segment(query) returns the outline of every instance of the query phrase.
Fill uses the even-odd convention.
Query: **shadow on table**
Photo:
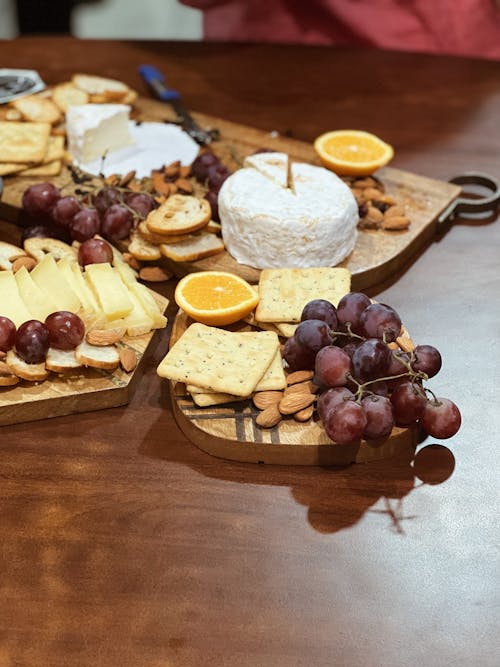
[[[315,530],[322,533],[333,533],[356,524],[367,511],[387,514],[391,530],[404,535],[403,522],[413,518],[403,515],[403,499],[421,484],[437,485],[445,482],[453,473],[455,465],[454,455],[447,447],[437,444],[426,445],[416,453],[412,449],[389,459],[369,463],[335,467],[262,465],[223,460],[209,455],[190,443],[178,432],[169,434],[162,443],[146,437],[139,450],[140,454],[149,457],[184,464],[206,477],[232,483],[271,486],[288,486],[295,501],[308,509],[308,521]],[[166,409],[170,409],[168,397],[162,396],[161,401]],[[385,508],[370,509],[381,499]]]

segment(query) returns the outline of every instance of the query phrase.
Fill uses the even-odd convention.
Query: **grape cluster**
[[[212,211],[212,219],[216,221],[220,221],[218,210],[218,198],[219,192],[225,180],[230,176],[231,172],[220,160],[214,153],[208,151],[199,154],[192,164],[192,173],[198,182],[204,185],[208,188],[205,198],[210,204]]]
[[[7,352],[14,347],[19,357],[29,364],[36,364],[41,363],[45,360],[49,347],[61,350],[73,350],[82,342],[85,332],[85,325],[79,316],[68,311],[58,311],[48,315],[44,322],[37,320],[29,320],[20,325],[17,329],[12,321],[8,317],[0,316],[0,351]]]
[[[68,241],[82,242],[100,234],[112,242],[116,242],[127,237],[138,221],[145,218],[157,205],[153,197],[147,194],[101,183],[97,186],[77,188],[74,195],[64,195],[60,189],[50,182],[43,182],[29,186],[24,192],[22,198],[22,212],[26,228],[23,235],[23,240],[32,236],[53,237]]]
[[[449,399],[436,397],[423,383],[440,371],[442,360],[439,351],[431,345],[418,345],[412,352],[404,352],[393,344],[401,334],[402,324],[398,313],[388,305],[373,302],[363,293],[351,292],[342,298],[337,307],[322,298],[310,301],[305,307],[295,333],[284,345],[283,356],[290,370],[314,370],[314,382],[321,388],[317,403],[318,414],[328,436],[338,444],[348,444],[361,438],[375,440],[388,437],[394,426],[409,427],[420,424],[430,436],[443,439],[453,436],[460,428],[461,416],[458,407]]]

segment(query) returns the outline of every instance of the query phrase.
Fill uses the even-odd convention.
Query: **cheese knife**
[[[164,75],[153,65],[144,64],[140,66],[138,71],[143,79],[158,98],[162,101],[171,105],[177,115],[182,128],[200,145],[206,145],[217,139],[219,135],[218,130],[213,129],[205,130],[200,127],[192,117],[182,102],[180,93],[173,89],[168,88]]]

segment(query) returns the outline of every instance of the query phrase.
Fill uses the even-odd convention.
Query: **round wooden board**
[[[278,425],[270,429],[262,429],[255,421],[260,411],[255,407],[250,399],[222,405],[202,408],[195,405],[186,391],[185,384],[170,382],[174,418],[184,434],[198,447],[211,455],[226,459],[245,462],[290,465],[347,465],[351,463],[364,463],[385,459],[403,452],[413,452],[418,442],[418,430],[394,428],[390,436],[382,441],[361,441],[348,445],[333,444],[316,418],[304,423],[297,422],[291,417],[284,417]],[[192,322],[181,310],[174,321],[170,345],[173,345]],[[249,326],[242,322],[241,328]]]

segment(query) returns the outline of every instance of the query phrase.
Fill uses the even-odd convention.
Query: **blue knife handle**
[[[180,99],[180,93],[177,91],[167,87],[164,75],[154,66],[145,64],[140,66],[138,70],[145,82],[153,88],[157,96],[163,101],[168,102]]]

